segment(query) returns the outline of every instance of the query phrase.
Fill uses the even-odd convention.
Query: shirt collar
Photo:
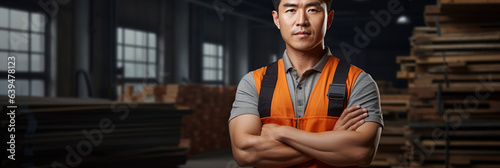
[[[320,60],[312,69],[318,72],[322,72],[322,71],[324,67],[328,61],[330,57],[332,55],[329,48],[327,47],[326,46],[326,50],[324,54]],[[283,54],[283,60],[286,73],[287,72],[293,69],[294,69],[290,60],[287,55],[286,50],[285,50]]]

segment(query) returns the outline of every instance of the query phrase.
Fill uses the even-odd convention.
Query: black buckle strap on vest
[[[328,109],[328,116],[339,117],[342,113],[344,109],[344,103],[346,96],[346,82],[349,70],[350,70],[350,64],[347,63],[343,61],[339,61],[332,82],[329,86],[328,94],[327,95],[329,100]]]
[[[263,77],[261,84],[260,94],[259,97],[258,108],[259,114],[261,118],[268,117],[270,116],[271,106],[273,95],[277,80],[278,68],[278,64],[279,63],[275,62],[267,66],[266,73]]]

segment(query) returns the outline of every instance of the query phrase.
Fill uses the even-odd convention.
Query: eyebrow
[[[307,4],[306,3],[306,7],[315,6],[321,6],[321,3],[319,2],[312,2]],[[288,7],[295,7],[299,6],[297,4],[286,2],[288,3],[285,3],[281,6]]]

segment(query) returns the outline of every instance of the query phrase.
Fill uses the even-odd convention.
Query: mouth
[[[304,31],[299,31],[295,33],[294,32],[294,36],[300,37],[301,38],[306,37],[310,35],[310,32]]]

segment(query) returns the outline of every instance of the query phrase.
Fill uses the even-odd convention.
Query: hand
[[[265,138],[269,138],[271,139],[278,140],[279,136],[280,130],[279,130],[282,126],[275,124],[264,124],[262,127],[261,132],[261,136]]]
[[[360,105],[355,105],[345,109],[344,110],[342,114],[336,123],[333,130],[343,130],[354,131],[362,125],[364,124],[364,119],[368,116],[366,107],[362,109]]]

